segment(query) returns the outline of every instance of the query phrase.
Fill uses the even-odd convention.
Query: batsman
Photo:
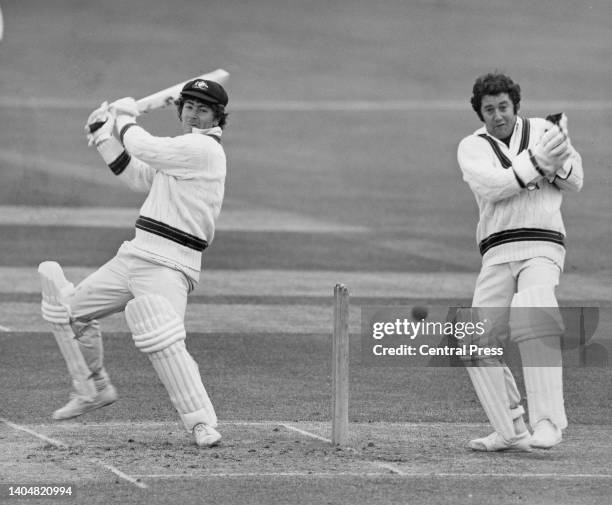
[[[148,357],[187,430],[193,434],[196,444],[205,447],[216,445],[220,439],[215,411],[202,382],[198,366],[186,348],[184,319],[188,295],[199,281],[202,253],[212,242],[224,195],[226,171],[226,158],[222,143],[222,132],[226,124],[228,96],[222,85],[211,80],[195,79],[184,85],[177,102],[178,114],[183,134],[175,137],[156,137],[137,124],[138,106],[134,98],[126,97],[109,104],[105,102],[89,116],[85,128],[90,145],[94,146],[113,174],[133,190],[147,194],[135,224],[135,237],[121,245],[115,256],[75,287],[66,279],[60,265],[51,261],[41,263],[39,270],[42,286],[42,317],[49,322],[72,379],[73,389],[69,402],[53,414],[53,419],[70,419],[117,401],[117,393],[104,367],[102,336],[98,320],[123,310],[136,347]]]
[[[563,114],[541,118],[519,116],[521,89],[509,76],[497,72],[480,76],[474,84],[471,105],[484,126],[460,141],[457,157],[463,176],[475,196],[479,212],[477,236],[483,263],[476,283],[472,305],[475,309],[490,315],[488,341],[511,339],[518,345],[522,361],[531,433],[525,422],[521,397],[510,368],[500,359],[484,357],[471,362],[467,369],[477,395],[494,430],[490,435],[470,441],[469,446],[476,451],[499,451],[510,449],[529,451],[533,448],[548,449],[562,441],[562,432],[567,426],[563,395],[561,350],[560,343],[563,327],[555,292],[565,261],[565,229],[561,213],[563,193],[580,191],[583,183],[582,159],[570,141],[567,117]]]

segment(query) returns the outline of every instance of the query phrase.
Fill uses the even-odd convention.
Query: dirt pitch
[[[524,95],[520,111],[528,116],[567,111],[574,144],[583,155],[586,176],[583,192],[564,199],[569,252],[559,294],[563,304],[609,307],[612,288],[611,239],[610,108],[612,4],[607,0],[589,2],[508,0],[250,1],[214,2],[143,0],[93,2],[2,0],[5,30],[0,49],[0,453],[0,503],[158,504],[173,503],[285,504],[608,504],[612,495],[611,453],[612,369],[604,367],[566,368],[564,375],[569,427],[559,448],[527,454],[476,454],[465,449],[466,441],[489,431],[464,369],[364,367],[359,356],[359,309],[364,305],[468,304],[480,261],[474,240],[476,213],[473,197],[458,173],[455,156],[458,140],[480,126],[467,101],[475,76],[499,68],[521,83]],[[69,386],[61,356],[40,317],[36,265],[46,259],[60,260],[75,283],[113,255],[122,240],[129,239],[142,197],[125,189],[84,142],[83,120],[103,99],[146,95],[184,78],[219,67],[229,70],[230,118],[224,138],[229,164],[225,204],[214,243],[205,256],[203,278],[188,308],[188,346],[196,358],[220,418],[223,444],[209,451],[197,450],[176,422],[176,415],[146,358],[135,350],[121,315],[104,321],[106,365],[121,396],[119,402],[74,422],[52,423],[49,415],[66,400]],[[351,290],[351,437],[348,449],[329,445],[331,293],[335,282],[345,282]],[[71,500],[7,499],[6,483],[74,483],[78,495]],[[167,109],[139,120],[155,134],[175,134],[176,113]]]

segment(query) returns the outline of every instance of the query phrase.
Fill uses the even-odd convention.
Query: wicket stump
[[[348,438],[348,416],[349,394],[349,295],[347,287],[342,284],[337,284],[334,289],[334,325],[332,339],[332,379],[333,401],[332,444],[337,445],[346,445]]]

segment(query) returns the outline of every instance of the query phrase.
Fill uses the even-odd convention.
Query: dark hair
[[[495,96],[504,93],[508,94],[514,106],[514,112],[516,113],[520,107],[521,93],[520,86],[516,83],[508,76],[497,72],[486,74],[477,78],[474,84],[471,99],[472,108],[476,113],[481,121],[484,121],[481,111],[482,100],[485,95],[490,95]]]
[[[198,101],[205,104],[210,107],[214,114],[214,118],[218,120],[218,126],[223,129],[225,128],[227,122],[227,118],[229,113],[225,112],[225,107],[220,104],[215,104],[196,99],[194,98],[188,97],[189,101],[190,100]],[[182,112],[185,101],[183,98],[180,98],[174,102],[177,108],[179,119],[181,118]]]

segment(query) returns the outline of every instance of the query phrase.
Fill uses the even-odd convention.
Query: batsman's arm
[[[114,114],[108,110],[107,103],[105,102],[90,115],[85,126],[89,145],[94,145],[102,158],[114,174],[118,176],[132,189],[145,192],[150,189],[155,171],[145,163],[130,155],[113,134],[116,120]]]
[[[460,142],[457,153],[457,159],[464,178],[474,193],[486,200],[494,202],[514,196],[525,189],[527,185],[542,179],[541,174],[537,172],[529,158],[529,153],[525,151],[515,158],[512,166],[507,169],[500,169],[496,161],[495,155],[487,141],[475,135],[470,135]]]
[[[569,159],[565,163],[562,169],[558,170],[551,182],[560,189],[573,192],[579,192],[582,188],[584,175],[581,155],[572,147],[572,153]]]
[[[145,163],[131,155],[115,137],[110,138],[96,147],[100,155],[105,162],[114,174],[120,178],[125,184],[133,190],[139,192],[148,192],[152,184],[155,172],[152,168]]]
[[[215,179],[219,176],[218,172],[219,162],[223,161],[222,165],[225,166],[224,160],[225,156],[223,149],[216,140],[206,135],[180,135],[176,137],[168,137],[154,136],[138,125],[135,125],[124,131],[123,142],[128,151],[156,170],[172,176],[178,179],[191,179],[195,177],[210,177]]]

